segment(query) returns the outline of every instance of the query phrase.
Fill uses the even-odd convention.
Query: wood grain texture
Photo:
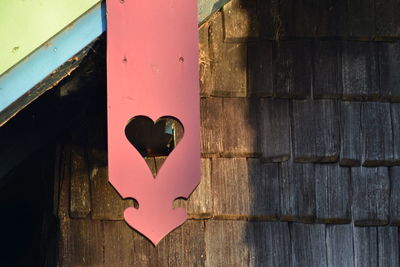
[[[71,153],[71,160],[70,197],[70,214],[72,218],[84,218],[90,214],[91,208],[90,186],[88,169],[86,152],[83,148],[79,147],[73,147]]]
[[[276,33],[277,32],[275,36],[277,40],[293,38],[295,35],[295,14],[296,14],[294,2],[289,0],[282,0],[278,2],[272,1],[270,2],[279,4],[274,13],[273,11],[274,21],[277,25]]]
[[[316,217],[317,221],[327,223],[347,223],[351,221],[351,189],[350,170],[349,168],[341,167],[337,164],[315,164],[316,194]]]
[[[223,152],[223,133],[222,135],[223,125],[221,119],[223,117],[222,98],[203,98],[200,103],[201,105],[200,109],[201,115],[201,150],[202,154],[206,155],[217,154]]]
[[[220,266],[248,266],[250,259],[250,254],[248,240],[248,234],[246,234],[247,222],[245,221],[221,221],[211,220],[206,222],[205,233],[206,255],[206,262],[205,266],[209,267]]]
[[[247,94],[247,72],[246,68],[247,64],[247,45],[243,43],[223,43],[220,50],[215,53],[217,56],[212,64],[212,69],[213,89],[212,96],[229,97],[245,97]]]
[[[400,75],[398,71],[397,71],[400,67],[400,41],[391,43],[387,42],[379,43],[378,47],[379,55],[379,59],[380,87],[382,96],[396,102],[400,101]]]
[[[259,30],[258,19],[256,15],[256,1],[250,1],[244,2],[240,0],[232,0],[223,7],[224,25],[224,31],[225,41],[230,42],[236,42],[245,41],[257,38],[259,34]]]
[[[260,99],[259,132],[259,144],[261,147],[263,161],[267,161],[276,162],[289,160],[290,154],[290,127],[289,104],[289,100],[271,99]]]
[[[374,36],[375,32],[375,0],[353,0],[348,2],[348,33],[349,37],[357,39],[366,40],[370,39]]]
[[[307,224],[293,223],[290,228],[291,240],[291,253],[292,265],[290,265],[294,267],[299,266],[325,266],[327,261],[327,253],[325,241],[325,234],[326,228],[324,224]]]
[[[252,42],[248,44],[247,49],[247,60],[248,90],[250,95],[254,95],[264,97],[272,96],[274,92],[273,83],[273,43],[270,41],[265,41],[261,42]]]
[[[274,52],[276,55],[276,59],[274,68],[275,70],[275,92],[277,97],[292,98],[307,98],[311,95],[312,85],[312,77],[311,42],[307,40],[303,41],[281,41]]]
[[[293,100],[293,107],[292,123],[293,127],[293,146],[294,160],[297,162],[336,162],[339,155],[339,117],[336,100]]]
[[[259,21],[259,37],[263,40],[267,39],[268,40],[274,40],[279,39],[279,33],[280,35],[279,28],[280,26],[278,22],[279,14],[279,1],[263,0],[257,0],[257,9],[256,14]]]
[[[249,199],[251,207],[251,216],[269,220],[273,220],[279,218],[279,164],[273,163],[267,163],[265,164],[261,163],[259,159],[248,159],[249,183]]]
[[[343,87],[343,99],[375,99],[379,98],[380,91],[379,88],[379,77],[375,47],[375,44],[371,42],[346,41],[344,47],[344,51],[342,59],[343,67],[342,65]]]
[[[378,247],[378,256],[379,266],[398,267],[399,265],[399,244],[398,231],[398,227],[377,227],[378,241],[377,239]]]
[[[391,122],[393,133],[393,159],[392,163],[396,165],[400,165],[400,104],[398,103],[392,103],[391,106]]]
[[[328,260],[327,265],[328,267],[343,266],[354,266],[353,241],[353,228],[351,224],[344,225],[326,225],[326,236],[327,258]]]
[[[60,179],[57,184],[59,188],[55,188],[55,191],[58,191],[58,200],[53,204],[57,205],[57,217],[60,219],[65,219],[69,218],[70,204],[70,180],[71,170],[70,166],[71,160],[71,147],[67,145],[61,147],[60,172]]]
[[[247,95],[247,72],[246,68],[247,64],[247,44],[231,43],[225,43],[223,47],[221,55],[215,62],[212,68],[213,72],[212,71],[213,77],[214,85],[213,96],[222,96],[243,97]]]
[[[103,253],[104,236],[101,221],[95,221],[84,219],[64,219],[60,221],[60,230],[61,234],[59,245],[59,265],[65,267],[88,266],[92,267],[99,266],[104,266]]]
[[[390,220],[391,224],[396,225],[400,225],[400,166],[395,166],[390,168],[390,191],[391,189],[390,196]]]
[[[353,227],[354,251],[354,267],[371,267],[378,266],[378,252],[377,231],[377,227]]]
[[[133,231],[124,221],[103,221],[104,237],[104,267],[109,267],[122,266],[120,267],[134,266],[134,254]]]
[[[247,222],[248,247],[250,248],[250,261],[249,266],[263,266],[267,267],[284,266],[290,266],[290,236],[288,222]]]
[[[351,169],[352,181],[352,211],[354,224],[358,226],[375,225],[384,225],[388,223],[390,190],[390,184],[388,168],[384,167],[371,168],[359,167]]]
[[[341,139],[340,164],[344,166],[359,166],[361,162],[361,102],[352,102],[342,101],[341,104]]]
[[[222,100],[223,106],[223,115],[219,119],[222,124],[222,141],[223,149],[222,151],[224,156],[253,156],[259,154],[258,148],[258,136],[257,132],[258,128],[257,118],[258,102],[251,98],[225,98]]]
[[[123,200],[118,193],[109,182],[108,179],[107,156],[105,151],[91,150],[89,153],[90,170],[89,168],[91,186],[92,190],[91,191],[92,207],[91,218],[95,220],[123,220],[123,213],[126,208],[133,205],[132,200]]]
[[[318,12],[320,12],[320,21],[317,30],[317,35],[321,37],[342,37],[346,36],[347,28],[347,17],[346,19],[347,11],[347,0],[322,0],[318,1],[320,6]]]
[[[297,1],[293,1],[293,6],[295,14],[294,15],[295,21],[294,25],[295,29],[295,35],[298,37],[315,37],[319,26],[320,17],[321,13],[317,11],[319,11],[319,2],[311,0],[301,0]]]
[[[315,185],[314,168],[313,164],[306,164],[294,163],[289,161],[281,164],[280,191],[281,220],[308,222],[313,222],[315,218],[316,207],[315,198]]]
[[[212,86],[212,96],[219,96],[244,97],[247,95],[247,73],[246,69],[247,63],[247,47],[245,43],[224,43],[223,20],[221,14],[217,13],[210,26],[209,35],[209,39],[211,63],[211,72],[213,85]]]
[[[204,24],[199,28],[199,69],[200,75],[199,73],[200,81],[200,96],[203,97],[210,96],[212,92],[212,80],[211,76],[212,74],[210,70],[211,68],[210,46],[209,41],[209,32],[211,28],[212,20]]]
[[[315,55],[313,59],[314,63],[314,83],[313,94],[315,98],[340,98],[342,94],[342,90],[341,59],[342,47],[340,41],[317,41],[315,44]]]
[[[211,161],[212,167],[212,174],[211,179],[213,199],[213,205],[214,217],[219,218],[228,218],[243,217],[251,214],[252,208],[250,201],[250,196],[248,172],[247,160],[244,158],[216,158]]]
[[[369,166],[390,165],[393,161],[393,135],[391,117],[391,109],[389,103],[383,103],[367,102],[362,104],[361,113],[361,121],[363,149],[362,164],[365,166]]]
[[[380,39],[398,37],[400,34],[400,1],[396,0],[375,0],[375,24],[376,36]]]

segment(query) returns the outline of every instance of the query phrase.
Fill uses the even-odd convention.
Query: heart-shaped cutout
[[[144,159],[152,172],[155,178],[162,165],[168,156],[178,144],[184,135],[184,129],[182,123],[177,118],[170,116],[161,117],[155,122],[147,116],[136,116],[130,119],[125,128],[125,134],[130,143],[134,146]]]

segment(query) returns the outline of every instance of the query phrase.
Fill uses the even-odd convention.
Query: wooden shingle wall
[[[199,29],[200,39],[202,182],[188,202],[178,201],[174,204],[188,208],[189,221],[169,235],[156,248],[121,221],[124,208],[134,205],[130,200],[123,201],[107,181],[106,141],[93,140],[93,136],[105,130],[104,121],[87,126],[87,144],[79,146],[64,143],[62,151],[63,162],[59,178],[58,215],[61,223],[60,266],[318,266],[399,266],[400,184],[400,65],[400,16],[399,1],[285,1],[247,1],[233,0]]]

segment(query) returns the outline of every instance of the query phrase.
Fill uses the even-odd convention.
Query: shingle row
[[[360,102],[329,100],[290,100],[271,98],[256,99],[252,98],[202,98],[201,103],[202,127],[202,149],[203,155],[221,155],[226,157],[243,156],[262,157],[265,161],[274,162],[284,161],[291,158],[296,162],[338,162],[344,166],[387,166],[398,165],[400,161],[400,104],[379,102]]]
[[[355,227],[350,224],[340,225],[309,224],[280,222],[230,221],[223,220],[189,221],[168,235],[155,247],[132,229],[126,223],[119,221],[92,221],[85,219],[61,220],[61,229],[59,257],[61,266],[80,266],[85,265],[110,267],[119,265],[128,266],[134,265],[147,266],[263,266],[269,267],[282,266],[292,267],[299,266],[339,266],[354,267],[399,266],[399,248],[398,227],[389,226],[383,227]]]
[[[254,1],[232,0],[224,9],[225,35],[228,41],[248,40],[256,38],[277,40],[282,39],[303,37],[344,38],[363,40],[400,38],[400,3],[396,0],[385,1],[381,0],[322,0],[318,1],[302,0],[298,1],[286,0],[260,0]],[[235,25],[236,21],[242,22]]]
[[[341,223],[353,222],[359,226],[374,225],[399,224],[400,197],[400,167],[342,167],[337,164],[318,164],[285,162],[280,164],[274,163],[262,163],[259,159],[231,158],[217,158],[211,160],[211,185],[213,204],[213,216],[217,218],[238,218],[242,217],[251,218],[255,217],[265,220],[278,220],[304,222]]]
[[[209,77],[203,77],[202,90],[202,96],[222,96],[241,97],[255,95],[264,97],[273,96],[283,98],[307,99],[312,98],[339,98],[347,100],[400,101],[400,75],[397,71],[400,67],[400,42],[378,42],[323,40],[306,40],[262,41],[243,43],[234,43],[224,42],[223,24],[221,16],[218,16],[200,29],[202,53],[202,72],[209,73]]]
[[[180,201],[174,205],[186,207],[190,218],[200,219],[204,218],[276,220],[304,222],[337,223],[347,223],[352,221],[356,225],[400,225],[400,167],[342,167],[337,163],[296,163],[289,161],[278,163],[266,163],[257,158],[202,158],[202,182],[188,201]],[[71,168],[65,167],[58,184],[61,194],[57,199],[57,214],[60,219],[76,218],[77,219],[90,218],[94,220],[122,220],[124,209],[135,204],[129,200],[123,200],[108,182],[107,167],[101,165],[101,156],[97,156],[98,161],[86,161],[82,156],[81,149],[65,149],[63,156],[67,165],[71,162]]]

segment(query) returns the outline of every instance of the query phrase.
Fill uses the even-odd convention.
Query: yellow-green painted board
[[[36,49],[87,11],[102,0],[0,0],[0,75],[2,74]]]

